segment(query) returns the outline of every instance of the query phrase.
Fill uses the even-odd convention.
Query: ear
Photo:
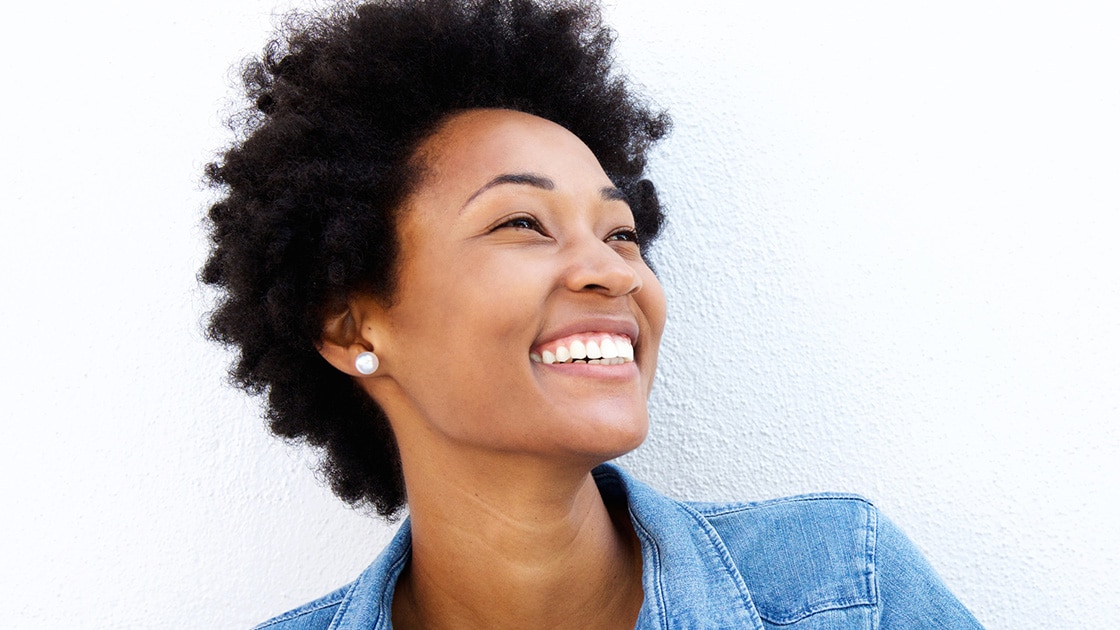
[[[375,307],[371,309],[373,300],[368,298],[357,298],[348,300],[345,310],[338,314],[327,318],[324,322],[322,335],[317,350],[334,367],[347,375],[357,378],[370,378],[378,374],[366,375],[359,372],[355,366],[355,360],[360,353],[368,351],[376,352],[375,343],[380,328]]]

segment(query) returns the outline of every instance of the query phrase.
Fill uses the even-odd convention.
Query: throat
[[[393,626],[403,628],[484,628],[507,627],[589,628],[633,628],[643,602],[641,549],[625,505],[606,505],[589,475],[588,482],[596,503],[567,531],[532,524],[505,522],[491,514],[488,524],[469,526],[470,536],[455,535],[458,527],[430,529],[413,514],[413,555],[398,581],[393,603]],[[466,525],[472,519],[464,518],[460,523]]]

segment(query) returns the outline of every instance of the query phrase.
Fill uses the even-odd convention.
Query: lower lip
[[[632,378],[638,376],[638,370],[635,362],[632,361],[615,365],[593,364],[582,362],[572,362],[548,364],[532,362],[534,366],[545,370],[549,373],[554,373],[573,376],[611,380]]]

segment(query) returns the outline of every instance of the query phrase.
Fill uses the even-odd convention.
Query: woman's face
[[[573,134],[546,119],[508,110],[471,110],[452,117],[417,152],[427,169],[416,191],[406,202],[399,230],[401,245],[398,289],[384,316],[386,335],[377,349],[391,384],[373,390],[400,435],[402,422],[422,423],[426,433],[452,443],[499,451],[604,460],[635,448],[647,434],[647,403],[665,319],[665,297],[658,282],[639,254],[632,213],[589,149]],[[573,360],[572,356],[609,355],[602,361]]]

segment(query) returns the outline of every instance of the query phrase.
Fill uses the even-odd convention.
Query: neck
[[[393,613],[395,626],[403,628],[516,628],[533,627],[566,628],[633,628],[642,602],[640,549],[624,506],[606,506],[586,465],[565,465],[503,455],[472,453],[469,457],[446,459],[428,454],[425,462],[439,462],[438,470],[404,461],[412,530],[412,558],[397,584]]]

